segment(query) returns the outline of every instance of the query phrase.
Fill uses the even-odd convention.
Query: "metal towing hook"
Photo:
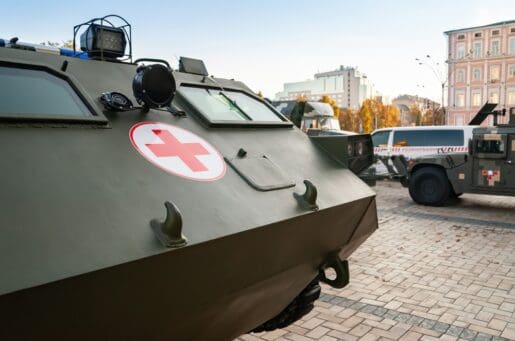
[[[346,286],[349,282],[350,277],[349,272],[349,266],[347,260],[341,260],[338,255],[339,251],[334,251],[329,254],[324,263],[320,266],[319,271],[319,277],[321,281],[335,288],[342,288]],[[328,278],[325,271],[328,269],[333,269],[337,276],[333,279]]]

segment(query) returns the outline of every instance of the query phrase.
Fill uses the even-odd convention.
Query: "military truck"
[[[473,129],[473,136],[469,143],[468,152],[456,153],[444,153],[418,157],[407,161],[402,157],[395,160],[396,167],[406,178],[400,183],[409,188],[409,194],[414,201],[422,205],[438,206],[444,204],[449,198],[458,197],[464,193],[486,194],[515,196],[515,107],[509,110],[509,124],[498,124],[498,117],[506,114],[506,109],[500,110],[493,110],[498,105],[494,103],[486,103],[472,120],[469,125],[479,125],[490,115],[494,115],[494,125],[489,127],[478,127]]]
[[[374,161],[373,154],[373,142],[370,134],[359,134],[349,131],[341,130],[338,120],[334,115],[333,109],[328,103],[309,101],[277,101],[272,103],[276,109],[286,116],[295,125],[310,136],[312,141],[316,143],[330,155],[337,156],[338,160],[343,160],[353,172],[361,177],[370,185],[375,185],[374,181],[369,180],[370,176],[364,177],[361,176],[362,172]]]
[[[360,138],[349,141],[346,136],[339,137],[344,146],[334,155],[323,137],[308,136],[240,81],[210,76],[202,60],[182,57],[176,70],[166,60],[151,58],[132,60],[131,25],[119,16],[109,16],[88,21],[74,27],[73,50],[25,43],[15,38],[0,41],[0,142],[2,146],[0,190],[0,340],[97,340],[230,340],[245,332],[282,328],[310,311],[320,292],[319,280],[339,288],[349,283],[348,257],[378,226],[374,192],[352,172],[352,168],[366,166],[373,150],[359,149]],[[336,270],[334,278],[325,274],[329,268]]]

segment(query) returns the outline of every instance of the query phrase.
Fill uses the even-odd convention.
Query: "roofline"
[[[376,129],[371,133],[388,130],[389,131],[393,130],[397,131],[408,130],[449,130],[472,129],[480,126],[463,125],[459,126],[446,125],[442,126],[413,126],[393,127],[389,127]]]
[[[446,31],[445,30],[444,34],[448,35],[452,33],[463,31],[478,29],[486,28],[489,27],[505,25],[515,24],[515,20],[510,20],[506,21],[503,21],[491,24],[484,25],[480,26],[470,27],[461,29],[457,29]]]

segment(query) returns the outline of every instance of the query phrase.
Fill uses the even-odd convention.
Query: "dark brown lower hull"
[[[377,228],[375,198],[369,197],[351,203],[200,244],[98,271],[13,293],[0,297],[0,340],[28,339],[77,340],[229,340],[250,330],[279,313],[318,273],[318,269],[329,252],[341,249],[340,256],[347,257]]]

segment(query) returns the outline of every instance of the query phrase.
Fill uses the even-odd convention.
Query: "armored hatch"
[[[347,257],[377,228],[375,194],[342,163],[310,142],[310,138],[239,81],[210,77],[200,60],[182,59],[178,70],[173,70],[166,61],[151,59],[132,61],[129,23],[111,24],[117,17],[94,19],[73,29],[76,35],[82,34],[81,50],[47,49],[10,39],[0,49],[0,106],[1,180],[0,249],[0,339],[12,339],[230,339],[248,331],[277,328],[292,322],[311,309],[319,279],[340,288],[348,283]],[[336,269],[337,279],[326,279],[324,270],[329,267]],[[307,303],[296,298],[310,296]],[[283,315],[294,310],[295,316]]]

